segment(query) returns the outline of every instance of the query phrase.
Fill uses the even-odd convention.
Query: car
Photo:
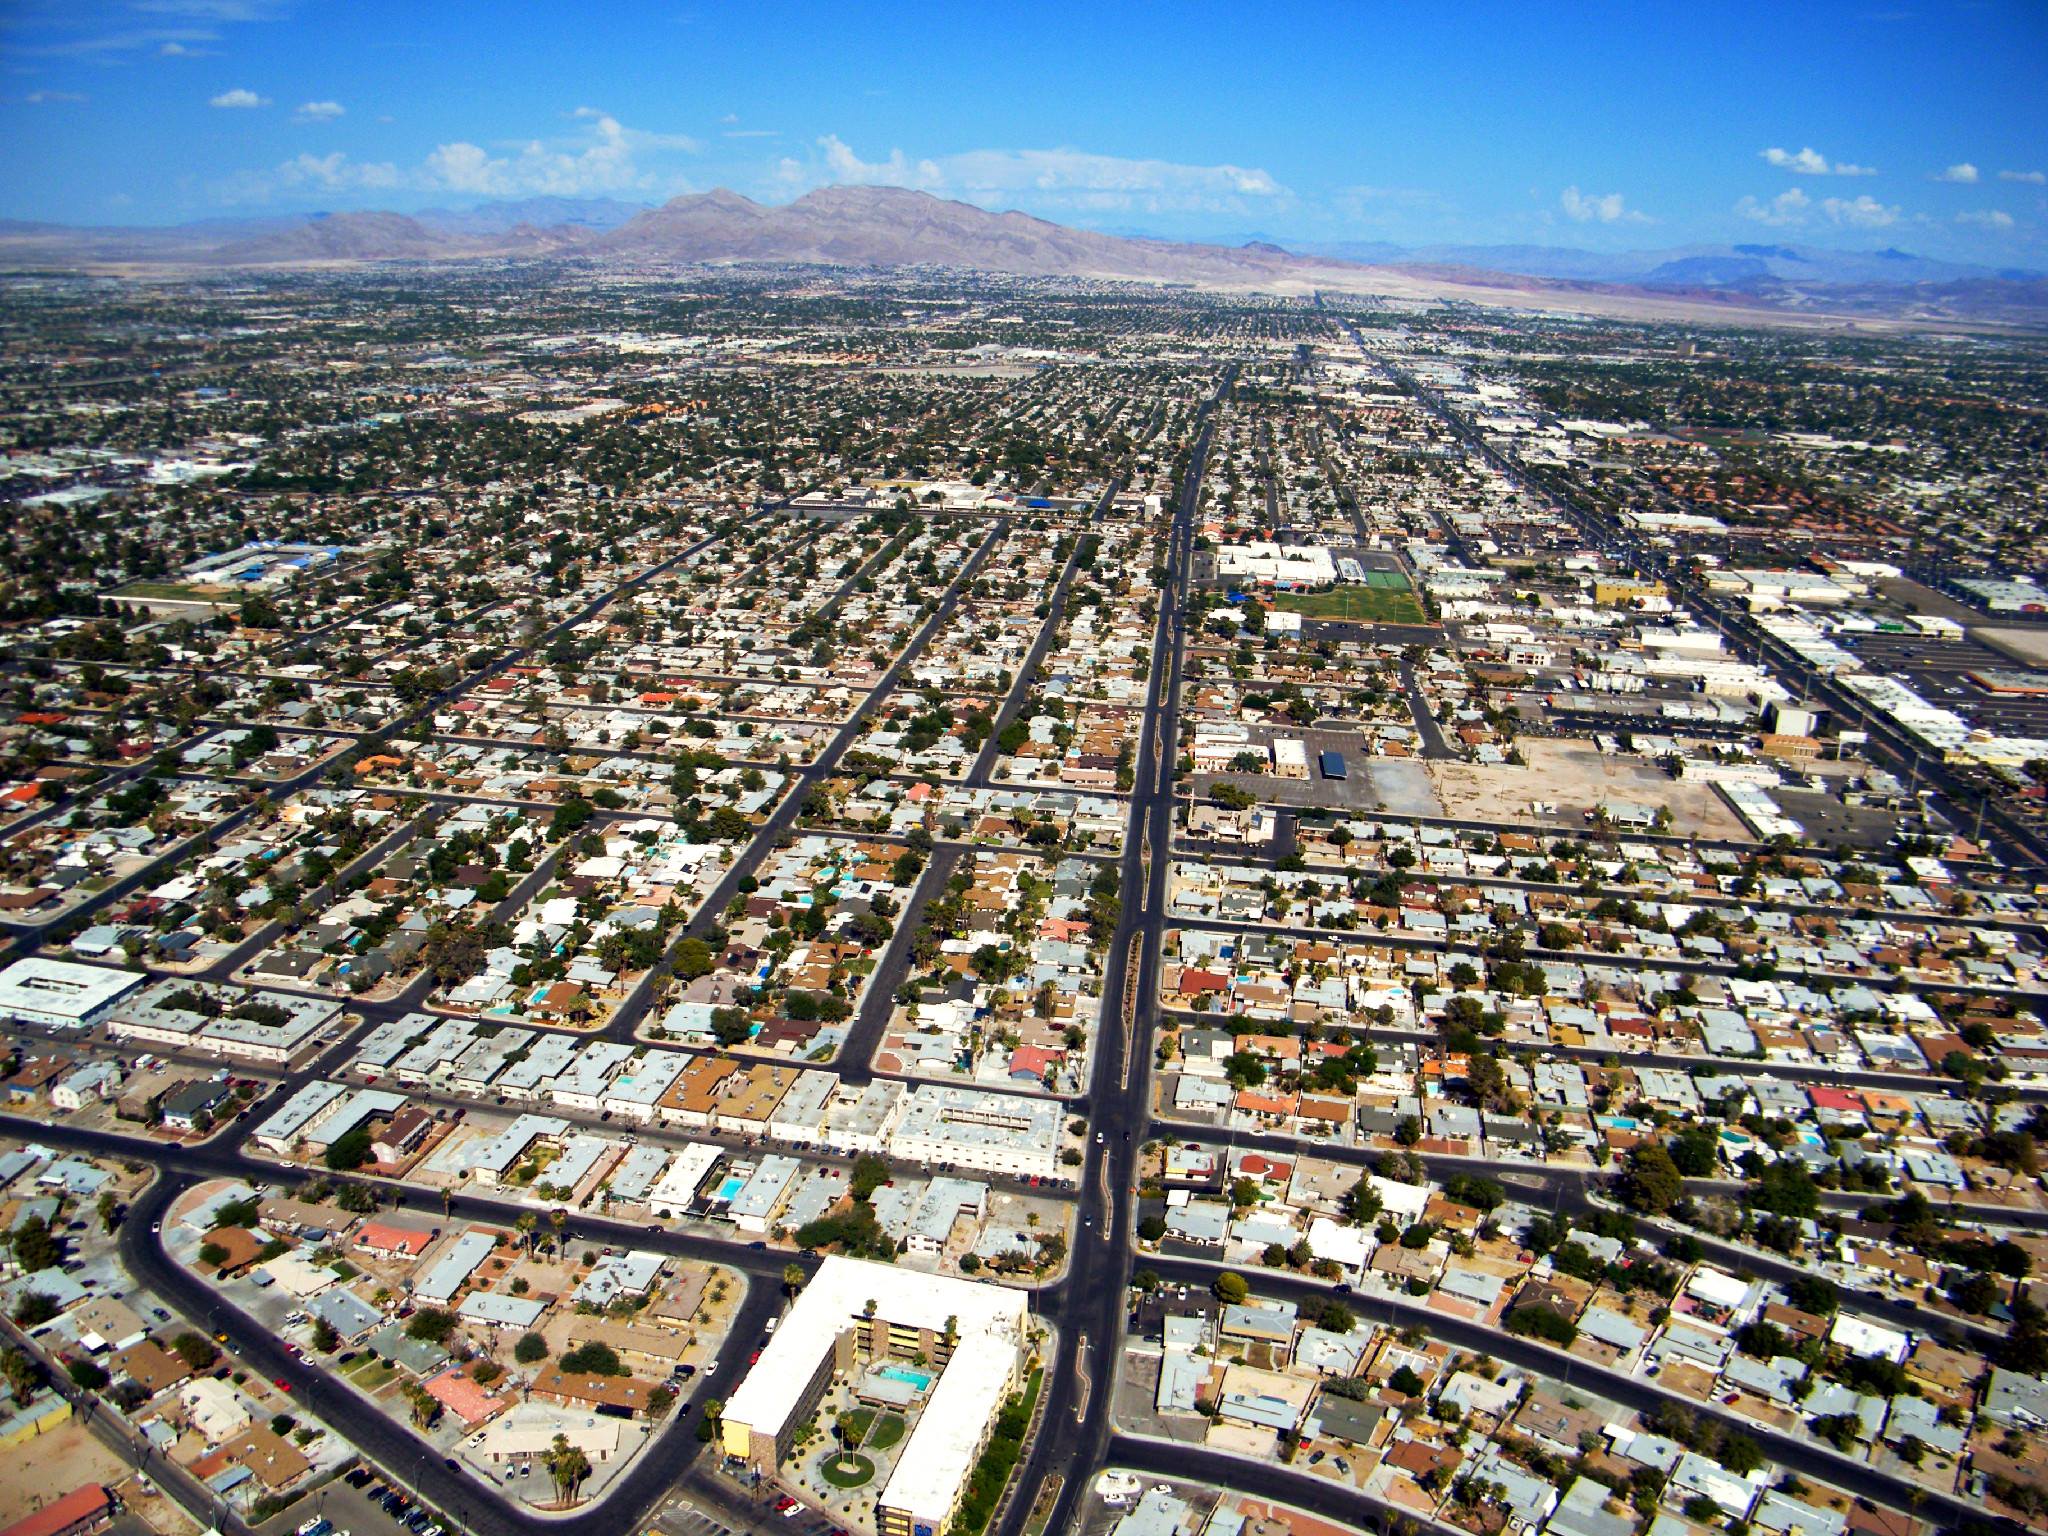
[[[288,1393],[292,1390],[291,1384],[282,1377],[273,1379],[272,1385],[280,1391]]]
[[[1094,1139],[1096,1145],[1104,1145],[1105,1137],[1103,1132],[1096,1132]]]
[[[1333,1458],[1333,1465],[1342,1473],[1349,1475],[1352,1469],[1350,1464],[1343,1456],[1339,1455]]]
[[[756,1350],[751,1353],[749,1361],[750,1366],[759,1362],[761,1351]]]
[[[335,1529],[332,1523],[323,1516],[317,1516],[300,1523],[295,1529],[295,1536],[327,1536]]]
[[[774,1507],[778,1513],[786,1514],[797,1506],[797,1500],[785,1494],[778,1496],[774,1502]]]
[[[152,1235],[159,1235],[162,1229],[160,1223],[152,1223],[150,1229]]]
[[[372,1479],[372,1475],[367,1468],[359,1466],[350,1471],[343,1480],[351,1487],[360,1489],[366,1486]]]
[[[715,1359],[707,1362],[703,1369],[703,1373],[707,1378],[716,1373],[719,1367],[719,1362]]]
[[[1309,1455],[1307,1459],[1307,1465],[1312,1466],[1320,1464],[1325,1456],[1325,1452],[1318,1450]]]
[[[517,1475],[523,1479],[532,1477],[532,1462],[523,1462],[519,1467]]]
[[[444,1464],[449,1470],[458,1472],[462,1469],[455,1457],[444,1458]]]

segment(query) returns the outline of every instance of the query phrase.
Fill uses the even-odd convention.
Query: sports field
[[[1407,578],[1398,572],[1369,571],[1365,585],[1341,584],[1321,591],[1277,593],[1270,604],[1275,610],[1300,614],[1303,618],[1389,624],[1424,624],[1428,620]]]

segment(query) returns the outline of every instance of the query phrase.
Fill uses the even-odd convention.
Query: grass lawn
[[[1323,591],[1276,593],[1270,601],[1274,610],[1299,614],[1304,618],[1391,624],[1422,624],[1428,621],[1419,601],[1405,581],[1400,587],[1341,585]]]
[[[863,1407],[851,1411],[846,1417],[845,1444],[856,1449],[866,1442],[869,1430],[877,1414],[874,1409]]]
[[[389,1363],[375,1357],[366,1356],[363,1360],[346,1367],[344,1374],[365,1392],[374,1393],[397,1375],[397,1369]]]
[[[871,1480],[875,1472],[874,1462],[864,1455],[854,1454],[825,1458],[819,1465],[820,1476],[834,1487],[845,1489],[857,1488]]]
[[[873,1449],[887,1450],[901,1440],[907,1424],[900,1415],[888,1414],[875,1425],[872,1440]],[[864,1437],[863,1443],[868,1443]]]

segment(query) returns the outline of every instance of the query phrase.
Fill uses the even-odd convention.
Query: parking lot
[[[324,1516],[340,1531],[347,1531],[352,1536],[415,1536],[434,1527],[438,1517],[435,1511],[423,1511],[404,1489],[397,1490],[407,1498],[409,1507],[392,1514],[377,1499],[392,1486],[381,1476],[366,1477],[362,1486],[353,1486],[346,1478],[330,1481],[257,1529],[259,1536],[288,1536],[309,1519]]]
[[[2026,672],[2012,657],[1972,640],[1947,640],[1889,633],[1844,635],[1842,641],[1867,667],[1900,677],[1932,704],[1951,709],[1974,723],[2009,735],[2048,736],[2048,696],[1990,693],[1968,674]]]

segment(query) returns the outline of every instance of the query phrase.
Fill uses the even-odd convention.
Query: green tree
[[[1670,1210],[1684,1195],[1683,1179],[1668,1150],[1660,1143],[1644,1141],[1631,1150],[1620,1182],[1622,1198],[1632,1208],[1651,1215],[1660,1215]]]
[[[574,1494],[590,1473],[591,1466],[585,1453],[578,1447],[570,1445],[565,1436],[557,1433],[551,1448],[545,1453],[544,1460],[559,1497],[564,1502],[573,1502]]]

